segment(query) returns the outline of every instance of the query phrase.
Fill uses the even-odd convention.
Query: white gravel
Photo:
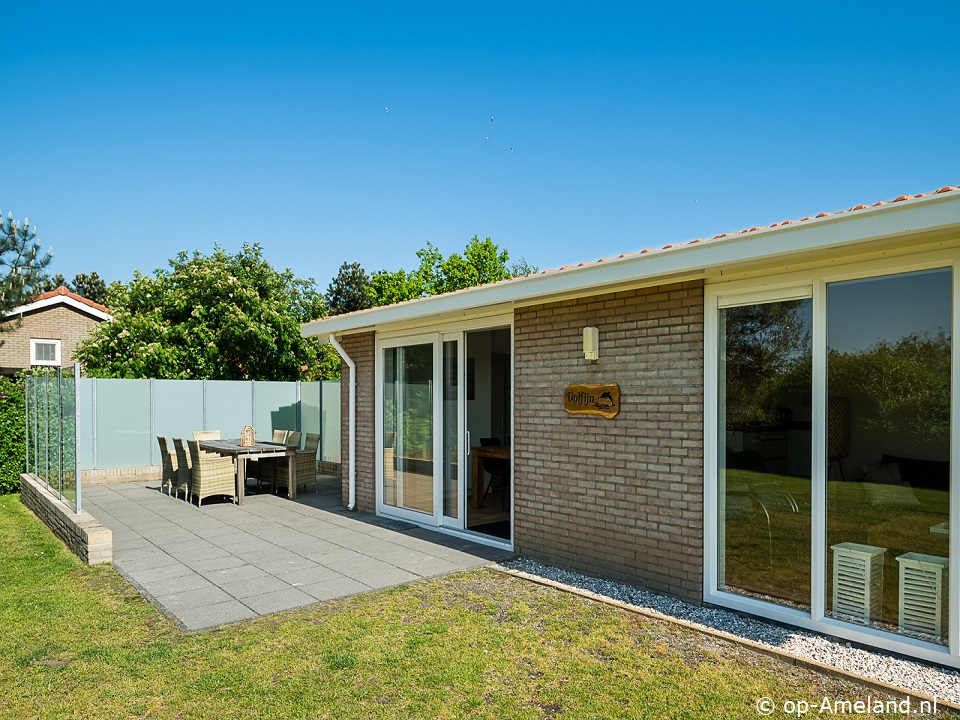
[[[699,626],[731,634],[806,659],[811,660],[912,692],[960,705],[960,672],[932,666],[886,654],[880,651],[852,647],[849,643],[800,629],[787,627],[717,608],[700,607],[623,584],[553,567],[522,558],[501,564],[506,568],[526,573],[570,587],[585,590],[629,605],[645,612],[684,620]]]

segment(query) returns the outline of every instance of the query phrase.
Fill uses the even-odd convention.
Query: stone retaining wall
[[[91,515],[82,511],[78,513],[60,500],[45,487],[36,477],[26,474],[20,474],[20,500],[38,517],[84,562],[90,565],[112,562],[112,531],[104,526]]]

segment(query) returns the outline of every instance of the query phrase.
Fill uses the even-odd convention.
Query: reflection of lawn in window
[[[810,581],[810,480],[803,478],[739,470],[727,470],[726,475],[726,589],[785,604],[809,607]],[[858,482],[830,481],[828,485],[827,553],[827,600],[830,607],[832,591],[832,554],[828,546],[843,542],[853,542],[885,548],[882,618],[884,629],[897,631],[899,570],[896,557],[909,551],[944,557],[948,556],[948,535],[929,532],[930,528],[948,520],[949,496],[948,491]],[[797,511],[784,504],[774,511],[771,502],[765,503],[770,516],[769,530],[761,503],[765,497],[776,497],[776,493],[786,493],[796,501]]]

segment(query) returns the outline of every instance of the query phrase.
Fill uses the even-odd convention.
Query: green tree
[[[46,276],[38,290],[41,292],[48,292],[56,289],[61,286],[68,287],[68,283],[61,273],[55,273],[57,274]]]
[[[341,266],[336,277],[330,283],[325,297],[328,311],[332,315],[338,315],[371,307],[370,297],[367,290],[370,280],[367,274],[358,262],[344,262]]]
[[[232,256],[218,246],[209,257],[195,251],[192,256],[183,251],[169,262],[170,269],[157,269],[152,277],[137,272],[127,286],[110,285],[107,296],[115,320],[100,324],[94,334],[78,347],[76,355],[89,375],[99,377],[145,378],[294,380],[299,379],[321,379],[329,370],[330,361],[315,338],[302,338],[299,323],[325,316],[325,304],[312,279],[298,280],[289,269],[277,272],[262,256],[262,248],[255,243]]]
[[[51,260],[51,255],[41,253],[36,228],[29,225],[29,221],[25,218],[22,224],[14,219],[10,212],[5,219],[0,212],[0,266],[4,275],[0,279],[0,314],[6,316],[13,309],[26,303],[40,291],[45,278],[44,270]],[[0,331],[13,329],[18,323],[7,323],[0,327]]]
[[[384,270],[374,273],[368,286],[368,291],[372,304],[376,306],[392,304],[397,302],[449,292],[534,273],[539,270],[522,259],[510,267],[508,250],[501,250],[489,237],[482,241],[475,235],[467,244],[462,254],[454,253],[445,258],[438,248],[429,243],[416,253],[419,260],[419,266],[413,271],[398,270],[393,272]]]
[[[104,280],[99,276],[97,272],[88,273],[77,273],[68,287],[70,290],[83,296],[95,302],[106,305],[107,297],[107,286]]]

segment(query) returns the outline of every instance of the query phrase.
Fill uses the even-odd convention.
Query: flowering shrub
[[[24,382],[22,377],[12,378],[0,377],[0,493],[11,493],[19,490],[19,476],[25,469],[25,411]]]

